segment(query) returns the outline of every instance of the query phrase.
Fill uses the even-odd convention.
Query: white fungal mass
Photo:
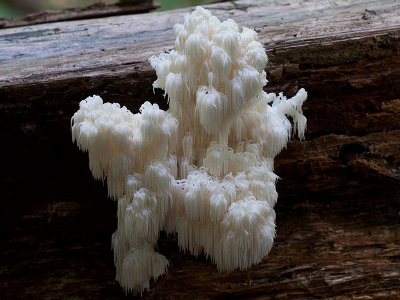
[[[207,10],[199,7],[191,14],[186,16],[183,24],[175,25],[175,50],[149,59],[158,76],[153,86],[164,90],[168,98],[170,108],[166,111],[160,110],[157,104],[144,103],[136,115],[118,104],[103,103],[99,96],[90,97],[80,103],[80,110],[72,117],[72,134],[80,149],[89,153],[90,169],[96,179],[107,179],[109,196],[118,200],[118,228],[112,238],[117,279],[126,291],[141,293],[149,286],[150,278],[155,279],[167,271],[168,260],[154,250],[160,230],[177,234],[179,246],[195,255],[204,254],[216,264],[219,271],[231,271],[237,268],[244,269],[260,262],[271,249],[275,234],[275,213],[273,208],[277,200],[275,184],[278,177],[273,172],[274,157],[285,147],[291,135],[291,124],[287,117],[292,117],[298,136],[303,138],[306,122],[301,107],[307,96],[303,88],[291,99],[263,92],[263,87],[267,83],[265,70],[267,55],[254,30],[247,28],[239,29],[233,19],[221,22]]]

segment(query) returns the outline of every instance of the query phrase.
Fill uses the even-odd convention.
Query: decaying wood
[[[27,15],[26,17],[15,19],[0,18],[0,28],[6,28],[24,26],[46,23],[74,20],[78,20],[113,16],[147,12],[161,6],[152,0],[124,0],[117,3],[108,5],[103,2],[99,2],[83,8],[70,8],[57,11],[49,10],[44,11]]]
[[[149,299],[194,297],[199,298],[320,298],[331,297],[365,299],[376,298],[400,298],[400,59],[400,4],[395,1],[299,1],[285,3],[278,1],[244,1],[216,4],[208,7],[221,19],[231,18],[241,25],[255,28],[269,55],[267,91],[292,95],[302,86],[310,95],[303,108],[308,121],[306,141],[292,141],[276,159],[276,172],[281,178],[278,184],[279,199],[277,207],[277,239],[271,253],[260,264],[246,271],[236,271],[230,274],[219,274],[208,260],[180,253],[174,237],[161,237],[158,248],[171,262],[170,270],[144,296]],[[1,247],[0,298],[45,297],[125,298],[114,278],[114,269],[109,239],[116,226],[115,203],[107,199],[105,188],[91,178],[86,157],[71,142],[69,117],[77,110],[79,101],[92,94],[100,94],[105,100],[120,102],[136,113],[141,103],[148,100],[167,107],[162,91],[151,91],[155,75],[148,62],[148,57],[173,48],[173,24],[181,21],[190,8],[168,12],[49,24],[0,30],[1,157],[3,157],[0,205],[3,240],[8,241]]]

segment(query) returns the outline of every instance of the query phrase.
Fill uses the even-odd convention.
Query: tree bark
[[[5,28],[26,26],[45,23],[59,22],[73,20],[81,20],[85,19],[105,17],[138,13],[143,13],[160,7],[160,5],[152,0],[125,0],[115,4],[108,5],[102,2],[97,3],[81,8],[70,8],[57,11],[51,10],[47,10],[35,13],[32,13],[22,18],[0,18],[0,28]]]
[[[254,27],[270,58],[266,69],[269,82],[264,90],[292,96],[299,88],[305,88],[309,96],[304,105],[304,113],[308,120],[306,141],[293,141],[276,159],[276,173],[281,179],[278,184],[277,237],[271,253],[258,265],[244,271],[222,274],[204,257],[195,258],[179,251],[175,238],[161,235],[158,248],[171,262],[168,273],[156,282],[144,297],[149,299],[168,298],[294,298],[298,299],[339,297],[363,299],[378,298],[394,299],[400,297],[400,6],[397,1],[297,1],[285,3],[278,1],[242,1],[214,4],[207,7],[221,19],[232,18],[241,26]],[[0,298],[52,298],[62,295],[68,298],[125,298],[123,293],[115,280],[110,238],[116,227],[116,204],[108,199],[104,185],[91,179],[86,154],[79,152],[71,142],[70,119],[82,99],[97,93],[106,101],[119,102],[135,113],[144,101],[156,102],[165,109],[167,104],[162,91],[152,91],[155,74],[148,62],[148,58],[173,48],[174,40],[172,26],[183,19],[192,8],[175,11],[48,24],[0,30],[0,114],[2,168],[0,213],[2,240],[7,241],[0,247]]]

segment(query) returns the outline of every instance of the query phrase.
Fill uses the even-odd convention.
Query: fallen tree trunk
[[[22,18],[14,19],[0,18],[0,28],[6,28],[32,25],[46,23],[74,20],[79,20],[113,16],[147,12],[161,6],[157,3],[155,3],[151,0],[129,0],[125,1],[120,1],[117,3],[108,5],[103,2],[98,2],[86,7],[78,8],[70,8],[56,11],[52,10],[48,10],[30,14]]]
[[[400,187],[400,5],[395,1],[295,1],[285,4],[269,1],[237,1],[208,6],[220,19],[232,18],[241,26],[253,27],[257,31],[270,59],[267,69],[268,84],[265,90],[291,96],[302,86],[310,95],[303,108],[308,121],[306,141],[292,141],[276,160],[276,172],[281,178],[278,184],[279,199],[277,207],[277,239],[272,251],[261,264],[247,271],[219,274],[209,261],[180,253],[173,237],[160,238],[159,249],[171,262],[170,271],[156,283],[147,298],[185,298],[191,295],[201,298],[245,297],[262,298],[366,297],[395,298],[400,297]],[[148,62],[148,57],[173,48],[173,24],[181,21],[190,8],[168,12],[58,23],[0,30],[0,85],[3,174],[1,181],[1,211],[2,233],[7,243],[1,247],[0,298],[18,298],[29,296],[36,298],[55,297],[60,294],[70,297],[118,298],[124,296],[115,280],[109,237],[116,227],[115,204],[106,197],[105,188],[92,180],[87,164],[87,158],[71,144],[70,118],[77,109],[79,101],[92,94],[98,94],[105,100],[119,102],[135,112],[143,101],[158,102],[162,108],[168,107],[161,91],[151,91],[155,75]]]

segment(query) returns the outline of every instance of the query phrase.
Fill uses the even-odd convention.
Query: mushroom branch
[[[197,256],[202,253],[215,263],[219,271],[231,271],[235,269],[245,269],[260,262],[271,250],[275,234],[275,213],[273,209],[278,197],[275,184],[278,177],[273,171],[274,158],[286,145],[292,134],[290,116],[294,121],[293,132],[303,139],[306,123],[301,108],[308,95],[303,88],[291,99],[264,92],[263,87],[267,83],[265,70],[267,56],[263,47],[257,40],[257,32],[245,27],[240,30],[233,20],[220,21],[207,10],[200,7],[185,17],[184,24],[175,24],[175,49],[149,59],[158,76],[152,87],[164,89],[170,108],[165,112],[156,105],[145,101],[137,115],[116,103],[105,103],[96,95],[80,102],[80,108],[72,118],[72,136],[80,149],[89,153],[89,163],[93,176],[100,180],[107,179],[109,196],[118,200],[118,227],[112,238],[117,279],[127,292],[141,293],[148,288],[150,279],[156,279],[167,270],[168,260],[154,250],[160,230],[177,234],[180,248]]]

